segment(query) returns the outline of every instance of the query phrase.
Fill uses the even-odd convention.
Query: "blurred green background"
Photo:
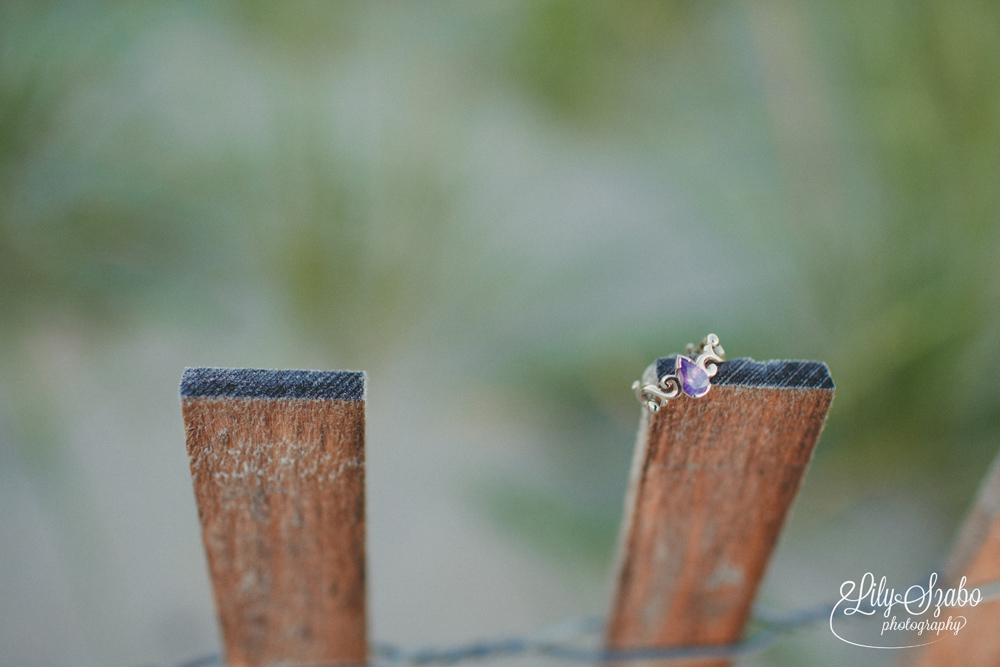
[[[184,365],[366,369],[369,373],[369,491],[372,627],[375,638],[420,645],[523,632],[567,615],[602,613],[639,409],[628,387],[648,363],[714,331],[732,357],[820,359],[828,362],[838,393],[815,461],[761,596],[784,607],[833,598],[841,581],[871,570],[906,580],[938,564],[1000,441],[1000,6],[974,0],[845,2],[585,2],[273,3],[253,1],[198,3],[5,2],[0,7],[0,663],[14,665],[129,665],[180,660],[218,646],[177,409],[177,382]],[[739,664],[838,664],[857,656],[819,627]]]

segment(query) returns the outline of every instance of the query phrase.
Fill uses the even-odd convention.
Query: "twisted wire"
[[[830,603],[791,611],[781,611],[756,606],[751,624],[760,628],[742,641],[721,645],[680,647],[656,647],[632,649],[609,649],[580,646],[573,643],[581,638],[601,633],[604,628],[603,619],[593,616],[570,619],[526,636],[474,642],[457,646],[408,650],[389,644],[376,643],[372,648],[373,658],[368,667],[454,665],[460,663],[534,654],[570,662],[587,664],[664,662],[733,659],[761,651],[791,632],[830,618],[836,604]],[[164,667],[215,667],[223,665],[221,654],[214,653]],[[1000,598],[1000,580],[977,587],[982,595],[981,604]]]

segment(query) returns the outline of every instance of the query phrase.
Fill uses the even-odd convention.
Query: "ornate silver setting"
[[[675,372],[658,379],[657,384],[644,384],[640,381],[633,382],[632,388],[637,398],[650,414],[654,414],[670,400],[677,398],[683,393],[695,398],[706,395],[712,386],[708,379],[714,377],[718,370],[717,364],[727,359],[716,334],[708,334],[697,347],[692,344],[687,345],[684,355],[676,355]]]

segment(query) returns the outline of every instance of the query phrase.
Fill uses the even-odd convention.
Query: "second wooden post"
[[[621,536],[616,588],[605,643],[609,649],[719,645],[739,641],[750,613],[752,603],[787,513],[805,473],[833,397],[834,386],[824,363],[789,361],[758,362],[740,359],[720,364],[708,395],[695,399],[685,396],[670,401],[653,416],[643,411],[626,504],[626,514]],[[645,372],[644,383],[674,372],[675,357],[660,359]],[[727,665],[727,660],[696,664]]]

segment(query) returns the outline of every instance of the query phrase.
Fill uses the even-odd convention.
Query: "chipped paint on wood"
[[[364,400],[183,397],[182,406],[192,476],[227,661],[229,667],[301,667],[321,665],[358,665],[367,662],[365,574]]]

